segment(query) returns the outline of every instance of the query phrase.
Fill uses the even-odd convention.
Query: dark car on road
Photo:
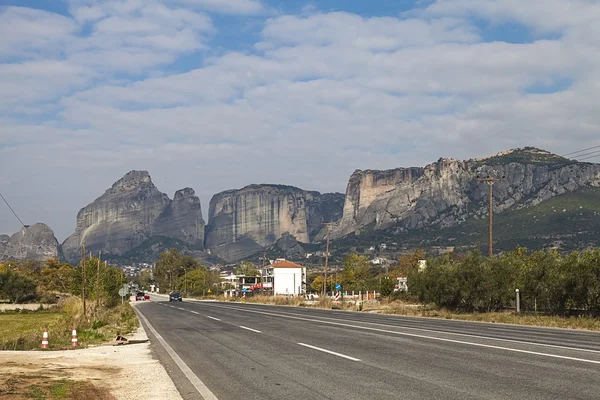
[[[136,295],[136,301],[143,301],[149,299],[149,296],[147,295],[143,292],[138,292]]]
[[[182,301],[182,297],[180,293],[178,292],[171,292],[169,296],[169,301]]]

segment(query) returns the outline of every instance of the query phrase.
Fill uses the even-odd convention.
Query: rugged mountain
[[[65,257],[68,261],[75,262],[80,256],[80,247],[83,242],[87,250],[95,252],[101,251],[109,255],[120,255],[125,254],[155,235],[177,239],[197,247],[201,248],[203,243],[204,223],[201,213],[200,201],[195,195],[193,190],[188,188],[178,191],[173,200],[157,189],[147,171],[131,171],[115,183],[105,193],[90,204],[80,210],[77,216],[76,232],[66,239],[62,246]]]
[[[18,232],[9,237],[8,235],[0,235],[0,259],[27,259],[43,261],[48,258],[61,258],[61,248],[52,230],[46,225],[42,223],[38,223],[33,225],[23,228]]]
[[[301,243],[310,243],[322,229],[324,222],[338,221],[342,216],[344,196],[338,193],[322,194],[312,191],[306,191],[295,187],[279,185],[251,185],[238,190],[230,190],[214,195],[210,202],[209,215],[209,222],[206,228],[205,247],[220,257],[229,260],[237,260],[259,251],[265,247],[274,244],[284,233],[288,233]]]
[[[559,195],[584,188],[600,186],[600,164],[575,162],[535,148],[528,147],[508,151],[486,158],[463,161],[452,159],[442,159],[423,168],[398,169],[387,171],[355,171],[350,178],[347,188],[343,218],[332,230],[332,238],[339,238],[353,232],[369,231],[394,227],[398,231],[412,231],[428,227],[450,227],[458,225],[470,217],[480,218],[488,214],[488,184],[478,178],[490,176],[500,179],[493,184],[493,202],[494,212],[531,207]]]

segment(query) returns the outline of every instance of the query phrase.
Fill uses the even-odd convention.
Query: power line
[[[600,157],[600,153],[595,155],[585,157],[581,159],[577,160],[580,161],[586,160],[598,157]]]
[[[563,157],[580,153],[590,150],[600,148],[600,145],[596,146],[591,147],[576,151],[568,153],[561,155],[561,157]],[[572,156],[571,158],[573,158]]]
[[[0,196],[4,202],[8,207],[21,224],[33,237],[35,239],[39,241],[39,239],[30,231],[28,227],[21,219],[10,205],[4,196],[0,192]]]
[[[589,156],[593,155],[597,155],[600,154],[600,150],[595,150],[597,151],[594,151],[577,155],[572,158],[575,159],[579,159],[581,157]]]

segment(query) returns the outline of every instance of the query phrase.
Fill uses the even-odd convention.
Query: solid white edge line
[[[142,313],[134,307],[134,310],[139,317],[142,318],[150,330],[165,349],[180,369],[202,397],[205,400],[219,400],[193,372],[163,338],[153,327]]]
[[[222,321],[220,319],[210,316],[208,316],[206,317],[214,320],[217,321]]]
[[[507,339],[491,337],[467,333],[447,332],[439,330],[404,326],[386,324],[377,322],[359,321],[351,321],[354,322],[387,327],[410,330],[426,332],[449,335],[468,337],[493,341],[498,341],[522,344],[536,346],[561,349],[568,350],[572,350],[600,354],[600,351],[596,350],[578,348],[556,345],[540,343],[522,341],[514,339]],[[325,320],[346,321],[329,317],[323,317],[319,316],[318,318]]]
[[[347,359],[354,361],[361,361],[360,359],[349,356],[339,353],[325,349],[310,345],[303,343],[296,343],[299,345],[330,354]]]
[[[558,355],[504,347],[469,342],[450,339],[414,334],[404,332],[400,332],[383,329],[360,326],[314,319],[284,315],[285,314],[268,313],[259,311],[244,309],[239,309],[247,312],[251,312],[261,314],[286,318],[295,319],[332,325],[378,332],[389,333],[404,336],[421,338],[468,345],[487,348],[537,355],[554,358],[564,359],[589,363],[596,364],[600,364],[600,361]],[[567,348],[571,350],[580,350],[578,349]],[[530,344],[526,342],[523,342],[523,344]],[[398,327],[398,329],[402,329],[402,327]],[[444,332],[436,332],[442,334]]]
[[[258,333],[262,333],[261,331],[257,330],[247,327],[243,326],[239,326],[240,328],[248,330],[254,332]]]

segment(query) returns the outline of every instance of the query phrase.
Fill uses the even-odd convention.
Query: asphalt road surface
[[[348,400],[361,399],[600,399],[600,333],[392,316],[302,308],[230,303],[184,301],[170,303],[167,298],[152,295],[152,301],[137,306],[157,354],[185,399],[329,399]]]

